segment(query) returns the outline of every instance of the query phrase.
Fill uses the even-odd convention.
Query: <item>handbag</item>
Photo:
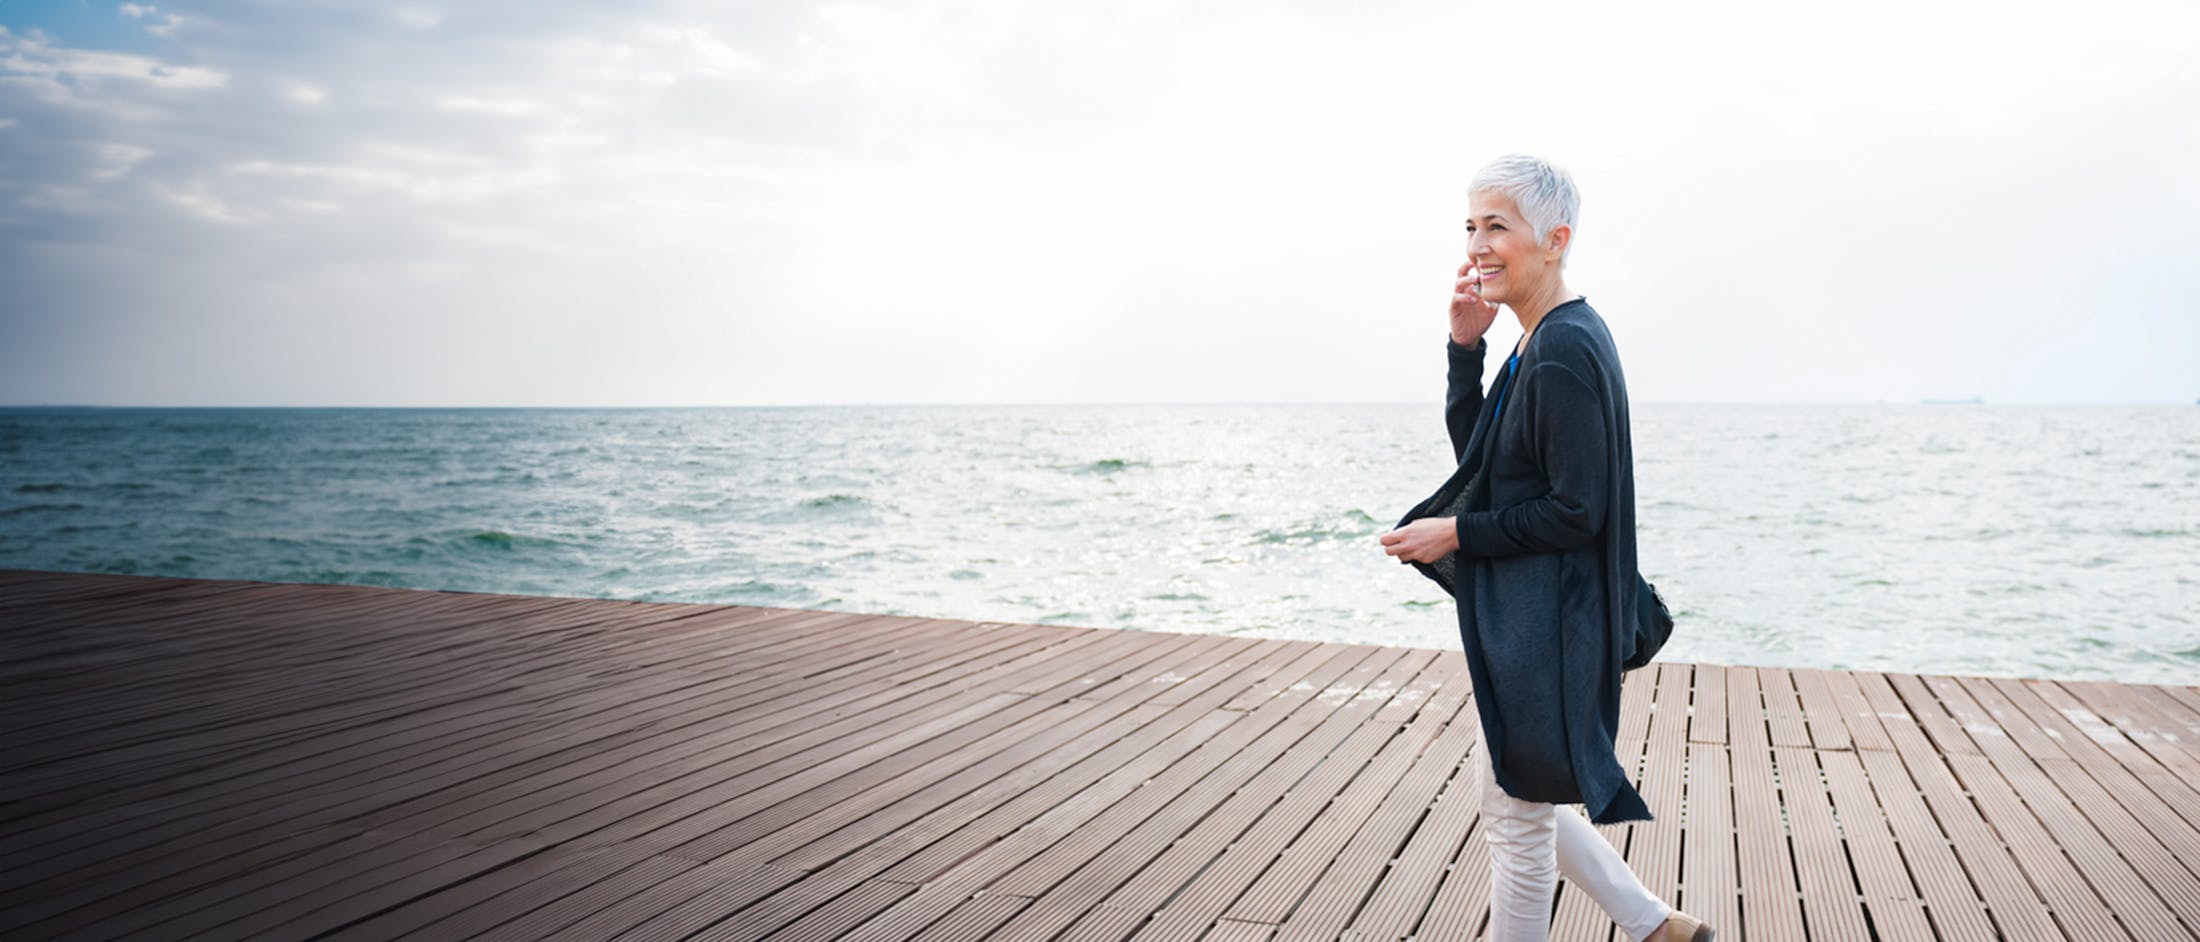
[[[1648,664],[1670,636],[1674,623],[1667,605],[1655,588],[1638,574],[1638,613],[1634,636],[1634,650],[1623,662],[1623,671],[1635,670]]]

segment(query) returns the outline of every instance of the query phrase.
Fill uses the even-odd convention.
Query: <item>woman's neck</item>
[[[1546,289],[1532,293],[1531,297],[1519,303],[1507,303],[1512,308],[1522,327],[1523,345],[1527,336],[1531,335],[1542,320],[1551,310],[1574,297],[1561,279],[1554,279]]]

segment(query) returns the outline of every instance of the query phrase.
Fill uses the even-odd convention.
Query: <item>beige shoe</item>
[[[1695,917],[1674,909],[1666,921],[1652,937],[1651,942],[1713,942],[1715,931]]]

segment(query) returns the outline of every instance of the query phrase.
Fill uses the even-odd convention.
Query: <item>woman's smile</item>
[[[1565,244],[1570,240],[1571,228],[1561,225],[1541,239],[1513,197],[1494,189],[1470,192],[1466,230],[1468,234],[1468,257],[1473,265],[1478,283],[1474,292],[1481,301],[1511,307],[1527,329],[1567,294],[1560,274]],[[1520,267],[1518,282],[1512,277],[1514,267]]]

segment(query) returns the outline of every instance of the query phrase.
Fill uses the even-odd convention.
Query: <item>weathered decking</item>
[[[745,608],[0,571],[0,938],[533,939],[1472,939],[1483,922],[1487,864],[1477,829],[1474,714],[1460,658],[1437,651]],[[2185,939],[2200,922],[2200,689],[1662,664],[1630,681],[1620,745],[1660,820],[1607,831],[1654,890],[1715,921],[1725,939]],[[1580,896],[1562,890],[1554,939],[1608,939],[1611,924]]]

